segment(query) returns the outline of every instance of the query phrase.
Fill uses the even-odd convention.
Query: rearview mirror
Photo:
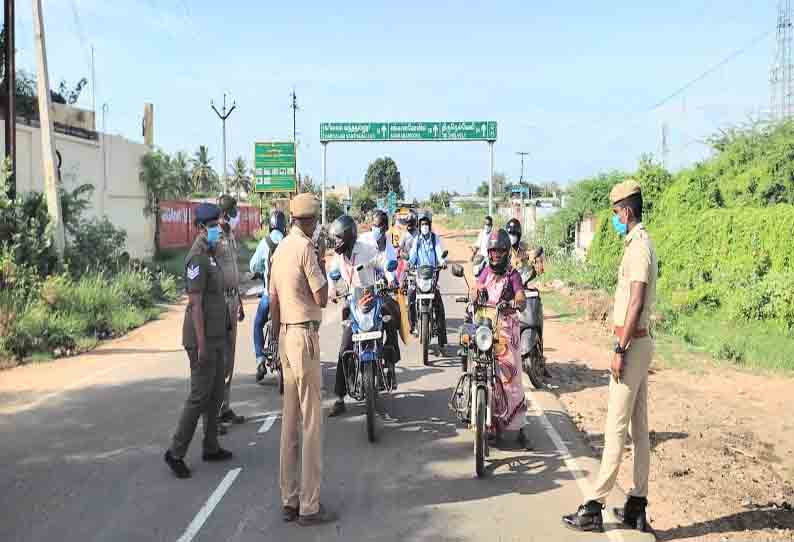
[[[464,271],[463,267],[459,264],[453,264],[450,269],[453,276],[460,278],[464,276]]]
[[[387,264],[387,271],[392,272],[393,272],[397,269],[398,265],[398,264],[396,260],[389,260]]]
[[[337,269],[333,269],[329,274],[330,279],[335,282],[342,278],[341,277],[341,272]]]
[[[365,266],[364,264],[359,264],[361,265],[356,266],[356,268],[355,268],[357,272],[362,272],[360,271],[364,270]]]
[[[472,263],[476,266],[479,266],[483,262],[485,258],[482,255],[478,254],[479,255],[475,256]]]
[[[442,253],[442,258],[445,259],[447,258],[448,254],[448,250],[444,250]]]

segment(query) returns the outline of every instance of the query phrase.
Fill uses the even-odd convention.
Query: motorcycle
[[[273,338],[272,327],[272,322],[269,318],[263,330],[264,336],[264,343],[265,365],[270,372],[277,375],[279,392],[282,396],[284,392],[284,384],[283,369],[281,365],[277,340]]]
[[[353,349],[343,353],[343,367],[349,395],[355,400],[364,402],[366,407],[366,429],[369,442],[376,442],[376,425],[375,421],[377,397],[380,391],[390,392],[396,390],[396,376],[394,364],[386,361],[385,350],[392,347],[386,345],[386,333],[383,325],[391,322],[391,317],[382,313],[384,296],[393,290],[386,287],[385,282],[381,280],[372,286],[353,288],[353,292],[346,292],[336,297],[350,299],[350,319],[344,324],[352,327]],[[330,278],[335,282],[339,281],[341,274],[337,269],[330,273]],[[388,271],[393,272],[397,266],[396,260],[388,263]],[[366,304],[360,303],[365,296],[372,296],[373,302]],[[362,270],[365,266],[359,265],[356,270]]]
[[[475,434],[474,450],[476,475],[481,478],[485,476],[485,458],[490,455],[488,437],[496,428],[495,418],[507,416],[508,404],[507,395],[499,375],[494,347],[499,335],[499,319],[506,311],[513,310],[513,302],[501,300],[494,306],[488,304],[487,293],[482,291],[476,300],[470,300],[468,296],[456,297],[456,303],[471,303],[473,307],[473,323],[465,326],[462,332],[468,345],[469,358],[471,362],[459,380],[450,402],[450,406],[457,414],[461,422],[473,427]],[[454,264],[451,269],[453,276],[465,278],[462,266]]]
[[[464,321],[459,332],[459,348],[458,353],[461,363],[461,368],[463,373],[468,372],[470,338],[474,336],[474,332],[476,328],[473,321],[474,313],[474,303],[468,300],[464,315]],[[477,277],[483,269],[486,262],[484,256],[478,255],[472,259],[472,273],[474,277]]]
[[[520,349],[523,369],[536,389],[544,388],[546,373],[546,360],[544,355],[543,336],[543,325],[544,321],[542,301],[538,289],[528,286],[533,277],[528,276],[528,272],[525,272],[522,277],[527,299],[527,306],[524,312],[519,315],[520,329]],[[542,256],[544,250],[540,248],[537,256]]]
[[[417,268],[409,269],[407,281],[407,290],[416,289],[415,313],[419,329],[423,365],[428,366],[429,349],[432,338],[439,337],[440,326],[446,323],[439,321],[434,301],[438,293],[438,281],[441,270],[446,269],[446,265],[434,267],[430,266],[421,266]],[[448,251],[442,252],[442,259],[447,257]]]

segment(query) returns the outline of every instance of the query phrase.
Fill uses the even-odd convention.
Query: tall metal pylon
[[[792,22],[792,7],[791,0],[779,0],[778,7],[776,52],[770,72],[771,108],[771,119],[778,121],[790,118],[794,112],[794,86],[792,82],[794,71],[792,64],[792,39],[793,35]]]

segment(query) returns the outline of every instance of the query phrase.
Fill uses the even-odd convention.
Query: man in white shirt
[[[471,244],[472,255],[472,259],[479,254],[486,258],[488,257],[487,247],[489,238],[491,234],[493,225],[493,221],[491,216],[486,216],[484,220],[484,225],[475,244]]]

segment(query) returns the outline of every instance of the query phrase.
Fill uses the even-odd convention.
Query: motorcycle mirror
[[[397,261],[395,260],[390,260],[387,264],[387,271],[392,272],[393,272],[397,269],[398,265]]]
[[[468,297],[464,296],[458,296],[454,299],[458,303],[468,303]]]
[[[485,258],[480,254],[479,254],[473,258],[473,264],[478,266],[479,265],[483,262]]]
[[[460,278],[464,276],[464,272],[463,267],[459,264],[453,264],[451,267],[451,272],[453,276]]]
[[[362,271],[365,267],[365,265],[363,264],[359,264],[361,265],[356,266],[356,271],[358,272]]]
[[[442,253],[442,258],[445,259],[446,259],[448,255],[448,251],[446,250],[445,249]]]

